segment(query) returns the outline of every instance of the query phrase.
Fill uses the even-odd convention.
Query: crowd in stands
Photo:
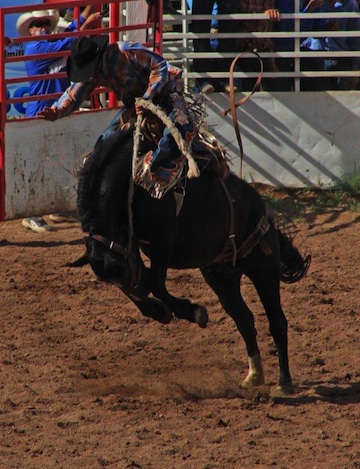
[[[192,0],[192,14],[211,14],[213,7],[217,5],[218,14],[235,13],[263,13],[268,16],[268,20],[223,20],[218,22],[218,32],[242,32],[246,33],[257,32],[289,32],[287,37],[269,39],[259,38],[219,39],[217,52],[233,52],[234,56],[240,52],[253,51],[260,52],[290,52],[295,50],[293,37],[294,19],[283,19],[282,15],[295,12],[295,2],[291,0],[216,0]],[[309,37],[301,42],[300,51],[319,52],[319,57],[303,57],[300,62],[300,71],[360,71],[360,57],[336,57],[329,59],[321,56],[321,51],[338,52],[360,51],[360,38],[345,34],[350,31],[360,31],[360,17],[355,18],[307,19],[306,13],[334,13],[359,12],[359,6],[356,0],[304,0],[300,2],[301,7],[300,11],[305,16],[300,22],[300,31],[344,31],[344,37]],[[335,77],[301,78],[301,91],[347,90],[356,89],[359,83],[358,77]],[[263,59],[264,72],[294,72],[294,58]],[[265,91],[290,91],[294,89],[294,80],[290,78],[267,78],[262,81],[261,89]],[[195,59],[193,65],[194,72],[210,72],[208,64],[212,63],[211,71],[229,71],[229,58],[210,62],[205,59]],[[222,80],[202,79],[200,83],[200,91],[207,93],[214,91],[228,91],[228,84]],[[238,70],[244,72],[258,72],[260,68],[258,59],[244,56],[238,63]],[[192,20],[192,32],[197,33],[210,32],[212,26],[209,20],[197,20]],[[209,52],[211,48],[207,39],[194,39],[194,52]],[[256,78],[244,78],[236,84],[243,91],[252,90]]]

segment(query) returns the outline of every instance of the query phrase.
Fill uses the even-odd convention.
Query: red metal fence
[[[44,4],[39,4],[20,6],[15,6],[0,8],[0,47],[3,52],[0,56],[0,119],[1,123],[0,132],[0,220],[5,219],[5,134],[6,122],[10,119],[7,115],[7,109],[12,105],[20,105],[35,99],[34,97],[23,95],[19,97],[9,96],[7,89],[8,85],[27,83],[29,79],[39,81],[49,79],[49,75],[34,75],[30,77],[25,74],[21,76],[11,77],[6,76],[6,64],[34,60],[40,56],[9,55],[5,53],[6,46],[5,27],[9,15],[19,15],[24,13],[48,8],[61,10],[69,7],[69,2],[64,0],[44,0]],[[139,24],[123,24],[122,17],[122,8],[127,2],[119,0],[106,3],[98,0],[86,0],[86,5],[93,5],[95,11],[107,12],[98,28],[91,30],[91,35],[108,34],[111,42],[123,39],[127,32],[135,30],[144,30],[146,37],[144,44],[162,52],[162,1],[158,2],[150,9],[144,1],[143,5],[147,10],[146,22]],[[115,96],[110,90],[100,89],[96,93],[106,93],[106,107],[112,108],[119,105]],[[51,34],[52,40],[70,36],[81,37],[89,34],[89,30]],[[80,10],[84,5],[84,0],[73,0],[70,5],[74,8],[74,18],[79,21]],[[14,45],[24,44],[33,40],[33,36],[17,37],[10,38]],[[70,52],[57,52],[40,55],[42,59],[49,58],[62,58],[68,56]],[[35,100],[57,99],[62,93],[55,93],[50,95],[37,95]],[[62,78],[66,76],[66,72],[52,73],[51,78]],[[95,111],[101,101],[94,99],[90,105]],[[51,35],[42,36],[43,39],[49,39]]]

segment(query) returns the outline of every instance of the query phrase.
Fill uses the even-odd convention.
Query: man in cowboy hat
[[[53,73],[64,71],[66,63],[66,58],[41,58],[41,54],[70,50],[72,42],[76,39],[73,37],[67,37],[53,41],[43,38],[43,36],[51,34],[57,26],[59,21],[59,14],[58,10],[41,10],[22,14],[18,19],[16,25],[18,31],[21,36],[32,36],[36,40],[26,43],[25,50],[25,55],[39,55],[38,59],[25,61],[25,67],[27,74],[30,78],[29,86],[30,84],[29,95],[34,96],[64,92],[70,83],[67,77],[63,78],[37,80],[31,80],[31,76],[36,75],[45,75],[50,77]],[[53,98],[45,100],[36,100],[28,102],[25,113],[26,117],[32,117],[37,115],[39,111],[53,104],[56,99]],[[42,232],[49,231],[50,227],[46,223],[42,217],[29,217],[22,220],[23,226],[36,232]],[[86,7],[80,19],[82,25],[80,29],[88,29],[94,26],[99,18],[99,13],[91,14],[92,6]],[[67,26],[66,31],[71,31],[76,30],[76,21]]]
[[[22,36],[32,36],[36,40],[26,43],[24,55],[37,55],[55,52],[70,50],[74,37],[67,37],[53,41],[43,38],[42,36],[51,34],[55,29],[59,21],[59,14],[58,10],[40,10],[22,14],[18,19],[16,25],[18,33]],[[63,71],[66,64],[66,58],[50,58],[49,57],[25,61],[25,68],[28,76],[39,75],[49,75]],[[45,94],[57,93],[64,92],[71,82],[66,78],[58,79],[34,80],[30,81],[29,96],[35,96]],[[53,104],[55,99],[38,101],[29,101],[26,107],[26,117],[36,116],[39,111]],[[99,15],[95,14],[91,15],[91,11],[92,7],[87,7],[80,18],[81,25],[81,29],[88,29],[93,26]],[[71,31],[76,30],[76,21],[70,24],[65,31]]]
[[[185,103],[181,79],[181,70],[169,64],[162,56],[138,43],[132,42],[118,42],[108,45],[108,35],[103,35],[97,38],[83,37],[78,39],[72,44],[71,53],[67,62],[67,73],[70,80],[75,82],[51,108],[44,109],[40,114],[43,118],[53,121],[69,115],[80,107],[81,103],[89,98],[94,89],[99,86],[110,88],[124,105],[117,115],[100,137],[95,148],[104,139],[117,129],[126,109],[134,107],[136,97],[141,97],[160,105],[180,132],[186,142],[190,143],[196,132]],[[169,179],[175,176],[172,172],[172,161],[182,157],[181,153],[169,130],[165,128],[163,135],[159,142],[157,149],[148,153],[145,159],[145,168],[150,180],[158,181],[163,177],[165,186]],[[140,106],[135,105],[137,113],[141,112]]]

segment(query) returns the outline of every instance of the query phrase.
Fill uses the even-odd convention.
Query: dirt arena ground
[[[301,231],[296,239],[301,251],[312,253],[312,265],[306,278],[294,285],[282,285],[282,302],[289,322],[290,362],[297,393],[285,398],[276,397],[272,391],[278,379],[277,358],[263,310],[248,280],[242,282],[244,295],[255,316],[268,385],[255,393],[245,395],[239,386],[248,371],[244,344],[233,323],[225,314],[197,271],[169,271],[169,291],[199,301],[208,308],[210,319],[207,329],[177,320],[166,326],[147,320],[113,287],[98,283],[89,268],[72,269],[64,265],[83,253],[82,236],[78,223],[57,224],[52,232],[37,234],[22,228],[21,219],[0,223],[0,306],[0,469],[21,469],[247,469],[266,468],[347,469],[360,468],[360,380],[359,329],[360,297],[360,214],[338,210],[309,213],[297,224]]]

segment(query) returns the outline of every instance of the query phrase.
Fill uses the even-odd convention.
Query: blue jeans
[[[154,103],[159,104],[176,127],[184,139],[189,145],[196,134],[196,131],[192,121],[187,111],[186,104],[180,85],[176,85],[163,95],[159,95],[154,98]],[[155,172],[161,167],[166,168],[171,167],[172,161],[177,159],[182,155],[168,128],[165,126],[162,137],[159,141],[157,149],[152,152],[147,159],[149,166],[151,166],[151,172]],[[112,134],[120,129],[120,123],[124,118],[124,114],[128,108],[122,107],[100,136],[96,144],[97,145],[105,139],[109,138]]]
[[[350,90],[349,81],[349,77],[335,77],[327,77],[321,79],[321,86],[322,90]],[[351,69],[351,58],[340,58],[329,59],[325,59],[325,63],[324,70],[327,71],[339,71],[337,70],[350,71]]]

